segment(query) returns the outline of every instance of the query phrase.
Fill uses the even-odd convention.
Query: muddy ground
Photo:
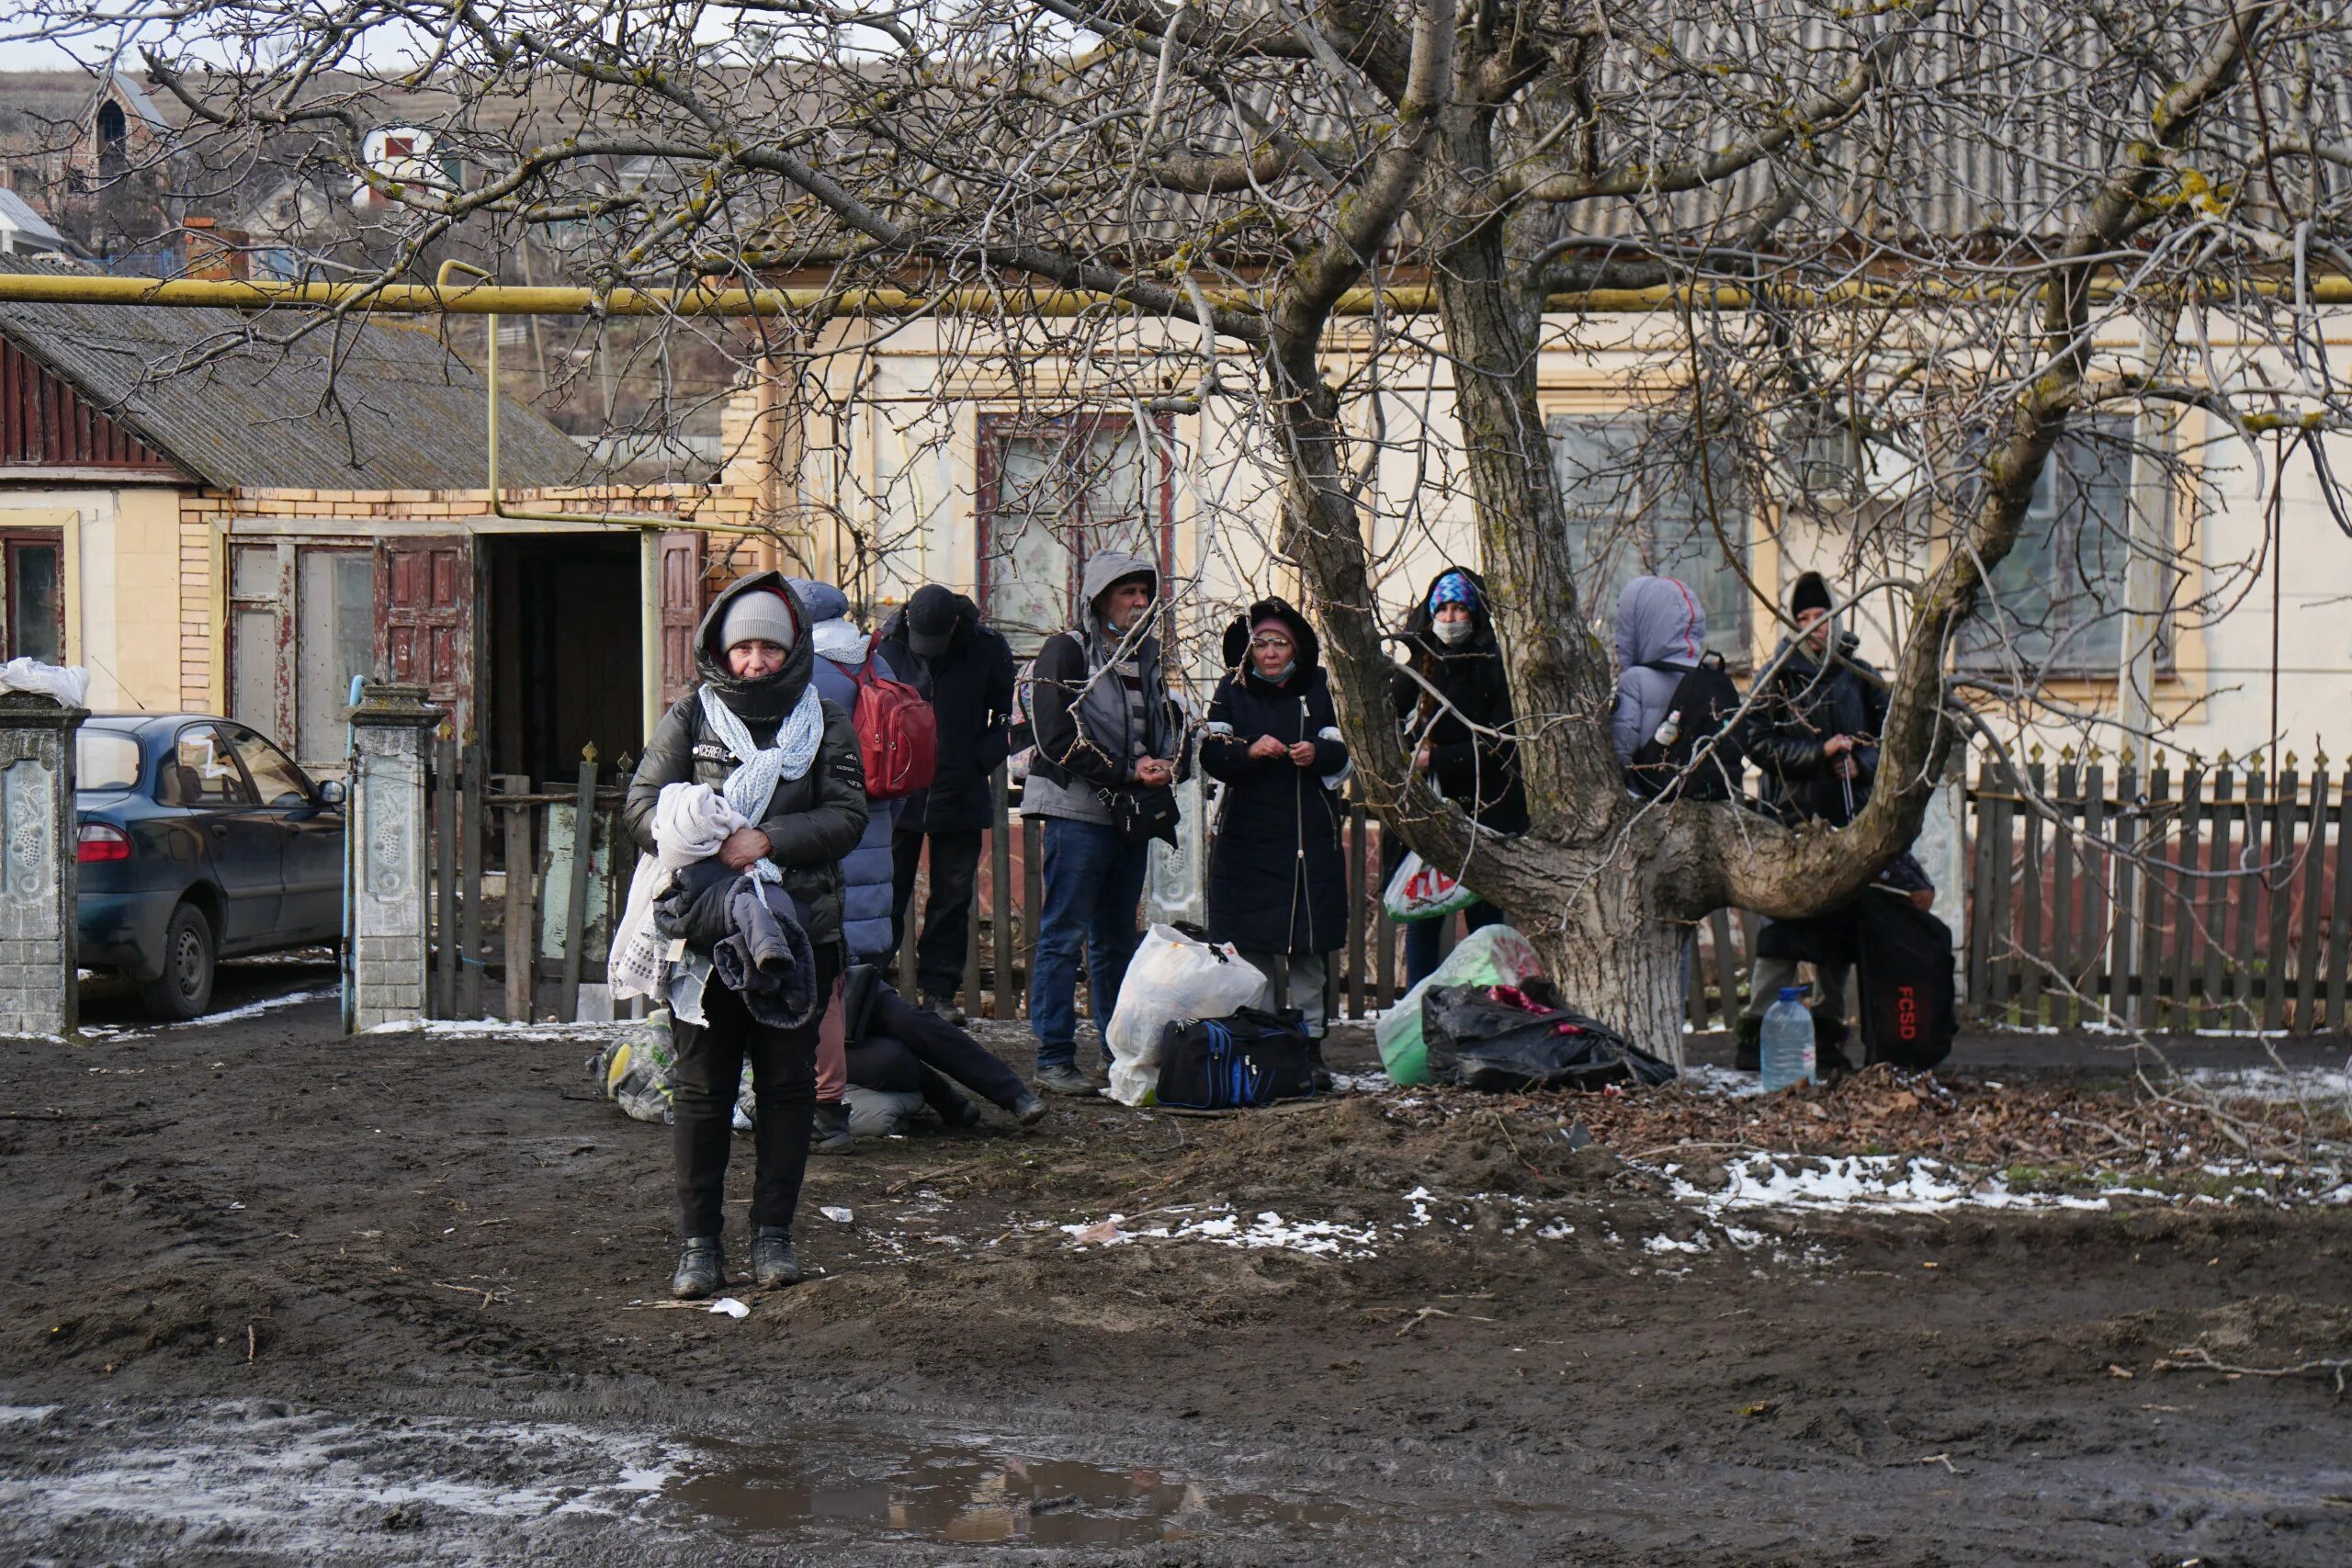
[[[656,1307],[673,1253],[666,1133],[624,1120],[589,1089],[580,1042],[520,1035],[335,1037],[332,1000],[303,1001],[205,1025],[149,1031],[99,998],[91,1043],[1,1045],[0,1558],[28,1562],[954,1562],[1012,1556],[1087,1562],[2067,1563],[2341,1564],[2352,1560],[2352,1409],[2323,1371],[2275,1378],[2157,1368],[2183,1347],[2253,1370],[2352,1356],[2352,1211],[2126,1199],[2053,1212],[1710,1213],[1673,1195],[1651,1149],[1570,1145],[1558,1109],[1389,1093],[1220,1120],[1062,1103],[1037,1131],[917,1135],[813,1167],[799,1234],[819,1280],[784,1293],[735,1286],[745,1318]],[[1960,1075],[2115,1068],[2099,1044],[2007,1040],[1973,1043]],[[244,975],[229,1001],[331,984],[299,967]]]

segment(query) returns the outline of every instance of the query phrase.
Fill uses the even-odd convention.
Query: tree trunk
[[[1683,950],[1690,927],[1668,923],[1644,877],[1613,874],[1605,867],[1601,874],[1586,876],[1554,916],[1521,928],[1542,957],[1545,971],[1568,1004],[1617,1029],[1640,1046],[1679,1066],[1683,1060]]]

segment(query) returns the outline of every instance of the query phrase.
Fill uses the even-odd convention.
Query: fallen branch
[[[2177,1348],[2155,1364],[2155,1371],[2196,1371],[2218,1372],[2233,1377],[2252,1377],[2278,1379],[2308,1374],[2331,1375],[2338,1397],[2346,1392],[2347,1371],[2352,1371],[2352,1357],[2313,1359],[2288,1366],[2268,1368],[2242,1366],[2221,1362],[2200,1345]]]
[[[435,1280],[432,1282],[435,1287],[481,1296],[481,1308],[486,1309],[494,1303],[496,1293],[493,1290],[458,1283]]]

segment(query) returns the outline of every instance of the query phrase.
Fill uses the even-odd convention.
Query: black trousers
[[[754,1136],[756,1168],[751,1217],[753,1226],[791,1226],[811,1144],[818,1020],[794,1030],[779,1030],[754,1022],[737,994],[713,977],[703,996],[707,1024],[673,1023],[673,1110],[674,1177],[683,1238],[722,1235],[725,1176],[731,1150],[732,1114],[744,1062],[750,1063],[757,1104]],[[819,996],[829,995],[842,965],[837,947],[826,943],[818,947]]]
[[[894,874],[893,947],[906,940],[908,916],[925,840],[930,843],[930,889],[916,946],[916,971],[920,994],[950,999],[961,991],[982,839],[981,829],[945,832],[901,831],[893,835]]]
[[[847,1050],[849,1080],[859,1088],[895,1092],[921,1092],[933,1108],[947,1113],[961,1099],[948,1084],[959,1085],[1003,1109],[1012,1110],[1028,1089],[1017,1074],[964,1031],[907,1002],[892,987],[878,987],[863,1038]]]

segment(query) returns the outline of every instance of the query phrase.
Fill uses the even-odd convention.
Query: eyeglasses
[[[1273,634],[1255,636],[1249,645],[1254,649],[1291,649],[1295,645],[1288,637]]]

